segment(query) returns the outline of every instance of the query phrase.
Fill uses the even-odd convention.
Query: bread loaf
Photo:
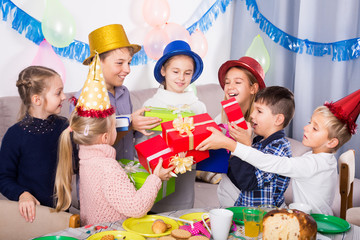
[[[158,219],[154,221],[152,225],[152,231],[156,234],[160,234],[166,232],[170,227],[171,229],[171,225],[166,224],[162,219]]]
[[[317,225],[315,220],[309,215],[301,211],[297,210],[277,209],[269,212],[264,216],[263,221],[263,240],[272,240],[276,239],[289,240],[297,239],[306,240],[311,240],[316,239],[317,229]]]

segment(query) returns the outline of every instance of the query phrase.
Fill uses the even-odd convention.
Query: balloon
[[[167,0],[145,0],[142,9],[144,18],[146,22],[150,25],[154,27],[156,26],[160,26],[164,24],[168,21],[170,14],[170,8],[168,3]]]
[[[200,30],[196,29],[190,36],[191,40],[191,44],[190,45],[192,50],[198,54],[201,58],[204,58],[206,54],[208,49],[208,45],[207,40],[205,36]]]
[[[190,39],[190,35],[186,28],[176,23],[166,23],[164,27],[164,29],[168,36],[170,41],[171,42],[175,40],[181,40],[185,41],[190,44],[191,40]]]
[[[54,51],[51,45],[45,40],[43,40],[40,44],[36,55],[31,64],[32,65],[44,66],[52,69],[56,71],[61,77],[64,84],[65,84],[66,78],[66,71],[63,63],[56,53]]]
[[[147,55],[151,58],[155,60],[157,60],[162,56],[163,52],[164,49],[169,42],[169,38],[165,31],[160,27],[154,27],[153,29],[149,31],[145,38],[144,45],[144,49]]]
[[[259,62],[259,63],[262,67],[265,74],[268,70],[270,65],[270,57],[268,52],[264,44],[263,40],[260,35],[257,35],[253,40],[250,46],[246,52],[245,55],[253,58]]]
[[[184,90],[190,92],[190,91],[194,92],[194,95],[197,96],[197,89],[195,85],[195,83],[192,83]]]
[[[152,28],[148,25],[141,27],[136,27],[127,34],[128,38],[130,42],[131,43],[135,43],[140,45],[144,45],[144,41],[148,33]]]
[[[46,6],[44,15],[41,26],[43,34],[47,41],[52,45],[56,47],[61,48],[68,46],[73,40],[75,36],[76,27],[74,19],[72,15],[68,11],[68,10],[63,7],[59,0],[46,0]]]

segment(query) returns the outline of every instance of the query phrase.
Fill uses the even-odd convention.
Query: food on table
[[[315,220],[309,215],[301,211],[296,210],[280,209],[269,211],[264,217],[263,220],[263,235],[262,239],[265,240],[281,239],[285,240],[302,239],[315,240],[317,232],[317,224]]]
[[[110,235],[105,235],[99,240],[114,240],[114,238],[115,240],[114,235],[108,234]]]
[[[189,240],[208,240],[210,239],[204,236],[193,236],[188,239]]]
[[[171,236],[175,238],[177,240],[183,240],[187,239],[186,240],[191,237],[191,233],[189,231],[181,229],[175,229],[171,232]]]
[[[152,227],[152,231],[156,234],[160,234],[165,232],[172,227],[171,224],[167,224],[161,219],[157,219],[153,222]]]
[[[162,237],[161,237],[157,240],[176,240],[174,237],[170,236],[164,236]]]

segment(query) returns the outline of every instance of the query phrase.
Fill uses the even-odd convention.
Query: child
[[[90,66],[89,76],[85,84],[76,107],[71,116],[69,128],[64,131],[60,138],[59,153],[59,161],[56,175],[55,190],[57,200],[56,210],[58,211],[67,209],[70,205],[71,201],[72,152],[72,140],[75,144],[79,144],[80,183],[79,188],[80,206],[81,225],[93,224],[118,220],[122,220],[128,217],[134,217],[138,218],[144,215],[151,209],[162,183],[161,180],[168,180],[170,177],[170,172],[175,168],[163,169],[161,159],[155,169],[153,174],[148,177],[141,189],[137,191],[125,172],[115,159],[115,150],[111,145],[115,142],[116,134],[115,119],[114,110],[110,103],[107,91],[105,89],[101,91],[105,86],[100,67],[100,62],[96,54],[93,62]]]
[[[158,107],[165,108],[169,106],[178,107],[180,108],[185,105],[189,106],[190,110],[197,114],[201,114],[206,112],[206,105],[198,99],[192,91],[185,92],[185,89],[201,75],[203,68],[203,63],[201,57],[191,50],[190,46],[185,41],[177,40],[168,44],[164,50],[163,55],[157,62],[154,69],[154,73],[155,79],[164,87],[158,89],[155,95],[144,103],[144,106]],[[179,174],[176,180],[175,193],[171,194],[154,205],[152,211],[157,212],[162,212],[175,210],[193,208],[195,194],[194,189],[196,172],[194,169],[183,174]]]
[[[249,121],[255,96],[258,91],[266,87],[264,81],[265,74],[260,64],[254,59],[250,57],[245,56],[237,60],[230,60],[224,63],[219,69],[218,73],[218,77],[220,85],[223,89],[225,94],[225,100],[235,97],[241,108],[246,121]],[[223,110],[220,116],[219,114],[215,119],[218,123],[228,123],[226,116]]]
[[[292,185],[294,202],[300,202],[309,204],[312,208],[312,213],[332,214],[331,206],[336,189],[337,175],[337,161],[334,154],[339,148],[351,138],[351,134],[355,134],[356,123],[355,123],[360,111],[360,90],[357,91],[346,97],[334,103],[326,103],[322,106],[318,107],[313,113],[310,123],[304,127],[304,136],[302,142],[305,146],[311,147],[313,150],[300,157],[287,158],[261,153],[260,151],[236,142],[231,139],[226,137],[220,132],[213,129],[209,129],[213,134],[207,139],[198,145],[197,150],[205,150],[210,149],[225,148],[233,152],[233,154],[250,163],[261,170],[276,173],[293,178]],[[229,128],[231,134],[239,140],[239,136],[245,132],[232,123],[233,128]]]
[[[264,78],[265,74],[260,64],[255,59],[245,56],[237,60],[230,60],[226,62],[219,68],[218,75],[219,84],[223,88],[225,95],[224,99],[227,100],[233,97],[235,97],[242,110],[245,120],[250,122],[250,115],[253,109],[253,103],[257,92],[261,89],[265,88]],[[220,203],[224,206],[233,206],[240,193],[239,189],[235,186],[232,183],[226,174],[217,174],[215,173],[198,171],[197,174],[198,178],[211,183],[219,183],[218,192]],[[214,120],[223,127],[227,129],[228,120],[223,110]]]
[[[254,131],[257,136],[253,141],[252,147],[261,151],[261,152],[268,153],[279,156],[291,157],[290,143],[285,137],[284,129],[290,122],[294,114],[295,106],[293,94],[288,89],[278,86],[272,86],[260,90],[256,95],[254,102],[254,109],[250,116]],[[227,175],[235,186],[241,190],[239,196],[234,205],[237,206],[257,206],[265,204],[281,207],[284,202],[284,193],[288,186],[290,178],[276,174],[264,172],[258,169],[236,157],[232,157],[229,162],[229,169]],[[251,136],[249,136],[247,145],[251,146]]]
[[[119,132],[114,146],[117,152],[116,157],[118,160],[123,158],[133,160],[135,155],[134,142],[135,132],[132,130],[136,130],[146,135],[151,135],[151,133],[147,133],[144,129],[150,129],[160,124],[161,119],[153,117],[146,117],[142,116],[146,109],[144,108],[133,113],[129,90],[123,85],[125,78],[130,72],[130,65],[133,55],[141,49],[140,45],[130,44],[127,37],[123,26],[119,24],[111,24],[97,29],[89,34],[89,38],[90,56],[82,63],[89,66],[96,53],[100,54],[100,60],[103,73],[110,100],[111,105],[114,106],[116,115],[121,115],[132,114],[132,128],[127,132]],[[76,99],[80,96],[81,90],[75,95]],[[74,110],[74,106],[70,105],[70,111]],[[136,138],[142,136],[141,134],[136,134]]]
[[[0,192],[10,200],[19,201],[19,211],[26,221],[32,222],[35,218],[36,205],[40,204],[46,206],[53,207],[53,194],[57,157],[57,149],[58,139],[61,133],[68,125],[67,119],[56,115],[61,111],[62,104],[66,97],[63,92],[63,83],[60,77],[54,70],[40,66],[30,66],[21,71],[16,84],[22,103],[19,115],[19,121],[8,129],[2,141],[0,156]]]

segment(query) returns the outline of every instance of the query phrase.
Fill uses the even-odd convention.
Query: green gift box
[[[169,106],[169,108],[168,108],[146,107],[152,110],[151,111],[147,111],[145,112],[145,116],[150,117],[157,117],[162,119],[162,122],[172,121],[172,120],[176,119],[179,115],[184,118],[184,117],[188,117],[196,115],[190,109],[188,105],[184,105],[180,107],[173,107]],[[162,131],[162,129],[161,124],[151,129],[153,131]]]
[[[148,176],[150,175],[146,170],[139,162],[131,160],[125,159],[122,159],[118,160],[122,167],[124,168],[128,175],[130,180],[133,182],[136,189],[139,190],[145,182]],[[166,181],[162,181],[162,185],[155,200],[155,202],[157,202],[162,199],[174,192],[175,192],[175,178],[171,178],[170,180]]]

